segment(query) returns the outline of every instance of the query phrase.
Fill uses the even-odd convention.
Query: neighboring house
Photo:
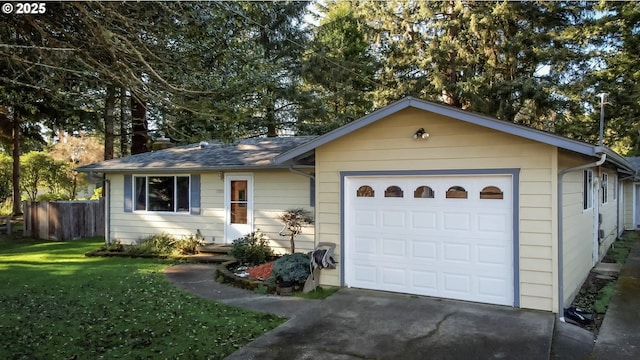
[[[571,301],[591,269],[623,230],[635,228],[638,222],[634,203],[636,166],[609,149],[596,146],[446,106],[407,97],[320,137],[265,138],[242,140],[237,144],[179,147],[86,166],[79,170],[103,172],[109,181],[109,238],[130,241],[161,230],[179,234],[201,231],[209,241],[228,242],[258,227],[267,234],[275,246],[285,250],[287,242],[277,236],[281,226],[275,217],[290,207],[308,207],[315,211],[316,225],[306,229],[297,240],[301,251],[312,250],[316,241],[336,243],[337,270],[323,270],[321,282],[327,284],[415,294],[559,312]]]

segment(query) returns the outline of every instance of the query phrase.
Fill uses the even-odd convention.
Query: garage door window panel
[[[434,198],[435,194],[432,188],[428,186],[419,186],[414,192],[414,198]]]
[[[480,199],[503,199],[504,195],[500,188],[499,188],[495,186],[486,186],[480,193]]]
[[[403,190],[398,186],[394,186],[389,186],[385,191],[385,197],[397,197],[402,198],[403,196]]]
[[[446,198],[449,199],[467,199],[468,197],[468,193],[464,187],[458,186],[452,186],[447,190],[446,194]]]
[[[357,197],[373,197],[375,196],[375,192],[372,187],[367,185],[362,185],[364,186],[360,186],[357,191],[356,194]]]

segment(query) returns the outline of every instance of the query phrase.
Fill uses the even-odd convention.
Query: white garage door
[[[345,286],[507,305],[514,305],[513,271],[513,193],[511,176],[474,175],[470,176],[425,176],[347,177],[345,183]]]

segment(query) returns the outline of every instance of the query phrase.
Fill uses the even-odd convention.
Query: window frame
[[[147,174],[143,175],[132,175],[132,212],[140,212],[166,214],[191,214],[192,210],[193,202],[191,198],[193,182],[191,176],[188,174]],[[171,192],[172,196],[173,210],[150,210],[150,178],[172,178],[173,188]],[[140,208],[139,207],[138,190],[138,179],[144,179],[143,186],[145,192],[144,197],[144,209]],[[186,178],[187,184],[188,185],[184,194],[180,195],[179,191],[178,180],[180,178]],[[186,196],[186,207],[179,205],[185,201],[182,196]]]
[[[589,169],[583,171],[583,210],[585,211],[589,210],[593,208],[593,170]]]
[[[605,173],[602,173],[601,185],[602,195],[601,199],[603,205],[608,203],[608,173],[604,172]]]

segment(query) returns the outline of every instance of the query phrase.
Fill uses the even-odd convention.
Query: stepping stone
[[[620,273],[623,264],[613,263],[604,263],[600,262],[594,267],[593,271],[598,274],[612,276],[612,275],[616,276]]]

